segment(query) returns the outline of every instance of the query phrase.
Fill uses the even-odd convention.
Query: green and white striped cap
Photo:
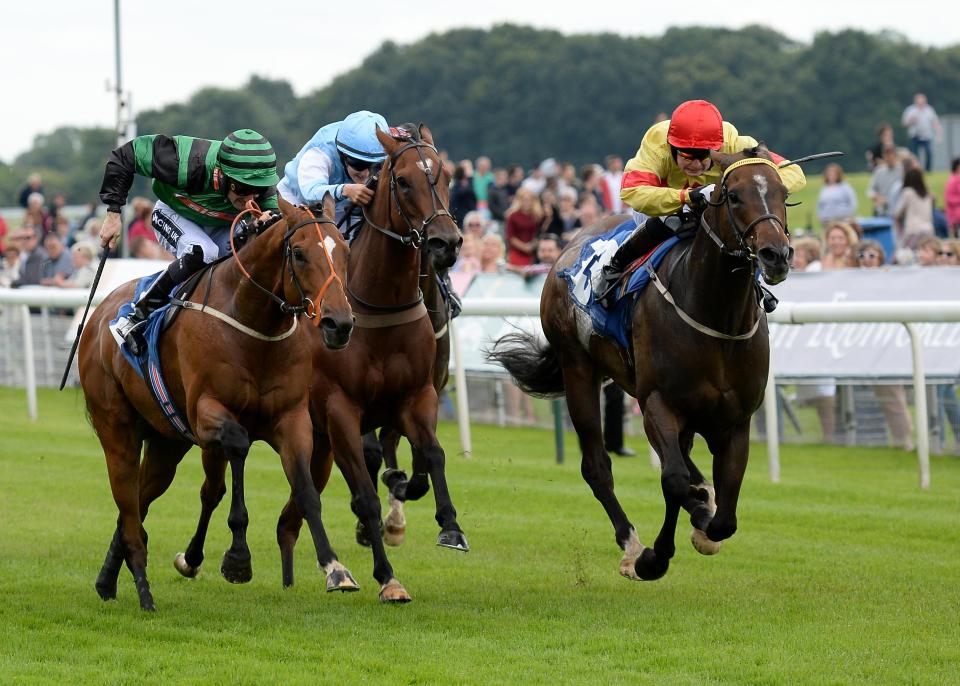
[[[280,180],[276,170],[276,154],[270,142],[258,132],[250,129],[241,129],[233,132],[224,139],[217,154],[217,158],[222,171],[227,177],[249,186],[267,187],[276,185]]]

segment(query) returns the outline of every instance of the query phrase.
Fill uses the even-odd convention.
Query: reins
[[[234,236],[236,226],[244,215],[262,212],[252,199],[245,209],[234,218],[230,231],[230,245],[233,256],[242,274],[255,286],[273,300],[278,303],[282,312],[296,316],[303,313],[314,322],[314,326],[319,326],[319,320],[316,319],[322,300],[331,284],[335,281],[344,285],[336,271],[323,235],[319,227],[323,224],[329,224],[335,226],[334,222],[322,216],[318,218],[314,215],[313,211],[306,207],[302,208],[309,214],[310,218],[288,228],[283,238],[283,254],[281,272],[289,264],[290,273],[301,299],[300,305],[292,305],[269,289],[261,285],[251,276],[242,263],[235,245]],[[289,241],[297,230],[311,224],[316,226],[318,241],[322,248],[330,272],[314,300],[306,296],[298,275],[291,259],[292,251]]]

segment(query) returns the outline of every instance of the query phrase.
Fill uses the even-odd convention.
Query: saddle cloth
[[[681,239],[675,236],[663,242],[652,251],[630,265],[627,276],[617,288],[615,302],[608,310],[597,301],[597,290],[604,286],[603,267],[609,263],[620,246],[633,234],[637,227],[635,220],[631,218],[607,232],[594,237],[584,244],[577,260],[572,266],[559,272],[559,276],[566,280],[572,300],[578,308],[590,316],[595,334],[614,341],[624,348],[630,349],[632,315],[636,299],[650,280],[648,272],[637,267],[649,263],[655,270],[666,255]]]
[[[197,441],[186,419],[174,403],[162,375],[159,352],[160,334],[168,324],[167,314],[179,310],[168,304],[151,313],[144,331],[144,336],[147,342],[147,350],[140,356],[135,356],[124,342],[120,347],[123,355],[145,381],[152,395],[166,418],[182,437],[194,443]],[[116,316],[110,323],[114,324],[120,317],[132,315],[134,308],[134,304],[161,272],[156,273],[138,280],[133,301],[124,303],[119,309]],[[182,284],[178,284],[172,294],[183,288]]]

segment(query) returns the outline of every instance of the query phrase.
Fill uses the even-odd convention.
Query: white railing
[[[960,301],[945,302],[904,301],[891,303],[863,302],[799,303],[781,302],[776,311],[768,316],[771,322],[783,324],[827,323],[903,323],[910,337],[912,351],[919,476],[920,487],[926,489],[930,487],[929,448],[923,346],[916,324],[931,322],[960,322]],[[539,316],[540,302],[536,299],[468,299],[464,300],[463,314],[489,316]],[[768,452],[769,475],[773,482],[779,482],[780,476],[778,429],[773,364],[771,364],[764,404]],[[466,431],[466,446],[469,446],[469,423],[465,424],[461,416],[460,430],[462,437]],[[458,401],[466,385],[457,377]],[[466,396],[458,405],[467,405]],[[458,407],[462,416],[466,412]]]
[[[903,301],[888,303],[866,302],[801,303],[781,302],[777,310],[769,316],[771,322],[786,324],[866,322],[904,324],[910,336],[912,350],[919,477],[920,487],[926,489],[930,486],[929,451],[923,346],[915,324],[931,322],[960,322],[960,301],[943,302]],[[51,288],[0,289],[0,305],[13,305],[23,307],[23,342],[25,350],[32,351],[33,343],[28,307],[58,307],[83,308],[89,295],[86,291]],[[539,316],[540,304],[538,299],[508,299],[464,298],[462,316]],[[472,448],[469,420],[469,409],[465,372],[460,363],[460,343],[455,322],[451,328],[456,384],[458,394],[457,411],[463,452],[469,456]],[[772,481],[778,482],[780,478],[778,427],[772,363],[764,405],[768,450],[769,475]],[[29,354],[25,356],[25,375],[29,417],[37,418],[36,379],[33,356]],[[95,305],[106,296],[101,290],[94,298]]]

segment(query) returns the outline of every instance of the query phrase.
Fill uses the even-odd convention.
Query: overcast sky
[[[582,2],[487,0],[480,2],[416,2],[288,0],[267,1],[167,0],[160,2],[121,0],[123,86],[131,92],[134,109],[149,109],[184,100],[202,86],[238,87],[253,73],[289,81],[300,96],[327,84],[334,76],[356,66],[386,39],[409,44],[433,32],[464,26],[485,28],[506,22],[557,29],[565,33],[612,32],[635,36],[657,36],[670,26],[698,24],[738,28],[751,23],[765,24],[797,40],[809,42],[817,31],[855,28],[871,32],[892,28],[919,44],[941,46],[960,43],[960,25],[950,0],[804,0],[797,2],[754,1],[697,3],[597,0]],[[105,85],[115,77],[113,0],[13,0],[0,9],[0,65],[4,94],[0,159],[7,162],[30,147],[34,136],[62,125],[114,126],[116,101]]]

